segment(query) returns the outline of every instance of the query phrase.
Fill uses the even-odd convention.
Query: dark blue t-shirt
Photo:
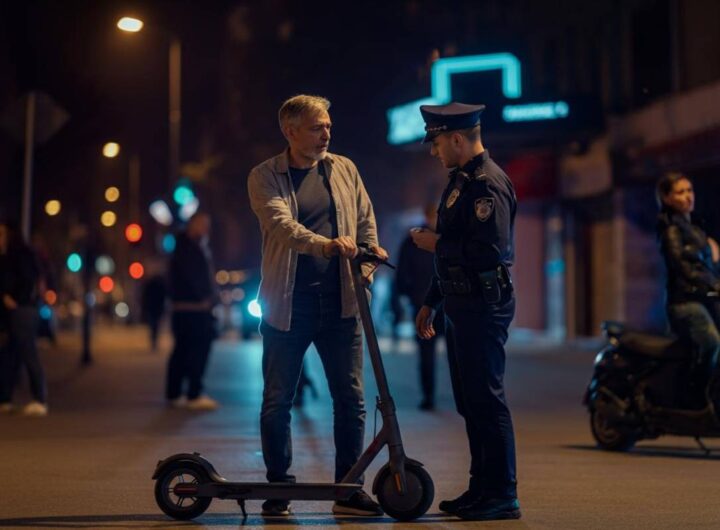
[[[338,233],[335,204],[332,198],[328,180],[322,163],[318,163],[314,168],[307,169],[289,168],[289,172],[293,185],[298,205],[298,222],[314,233],[333,239],[338,237]],[[298,257],[294,291],[299,292],[336,292],[340,290],[339,258],[336,256],[329,259],[300,253]]]

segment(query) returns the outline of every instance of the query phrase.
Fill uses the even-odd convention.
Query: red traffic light
[[[140,225],[136,223],[132,223],[127,226],[125,230],[125,236],[128,241],[132,243],[136,243],[140,241],[143,233],[142,229]]]
[[[139,262],[132,262],[129,267],[129,273],[132,278],[137,280],[142,278],[144,275],[144,269],[143,265]]]
[[[114,286],[114,282],[112,278],[108,276],[102,276],[99,281],[99,287],[101,291],[105,293],[109,293],[113,290]]]

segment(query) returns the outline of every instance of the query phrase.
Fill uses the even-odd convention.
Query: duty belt
[[[485,299],[490,303],[496,303],[500,299],[502,292],[507,290],[512,287],[512,281],[507,268],[506,264],[499,264],[496,268],[485,271],[479,272],[469,275],[463,270],[458,267],[453,267],[449,268],[450,279],[439,279],[439,286],[440,290],[443,295],[461,295],[482,294]]]

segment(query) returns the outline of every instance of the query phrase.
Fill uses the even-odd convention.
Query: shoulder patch
[[[458,188],[454,188],[448,197],[446,201],[445,206],[446,208],[450,208],[453,206],[460,194],[460,190]]]
[[[482,197],[477,199],[476,199],[474,204],[475,214],[479,221],[484,222],[488,220],[492,214],[494,209],[494,197]]]

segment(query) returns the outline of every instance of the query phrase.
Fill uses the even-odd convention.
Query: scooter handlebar
[[[359,263],[375,263],[388,266],[393,269],[397,268],[374,252],[369,249],[365,247],[358,247],[357,249],[358,251],[356,255],[353,259]]]

